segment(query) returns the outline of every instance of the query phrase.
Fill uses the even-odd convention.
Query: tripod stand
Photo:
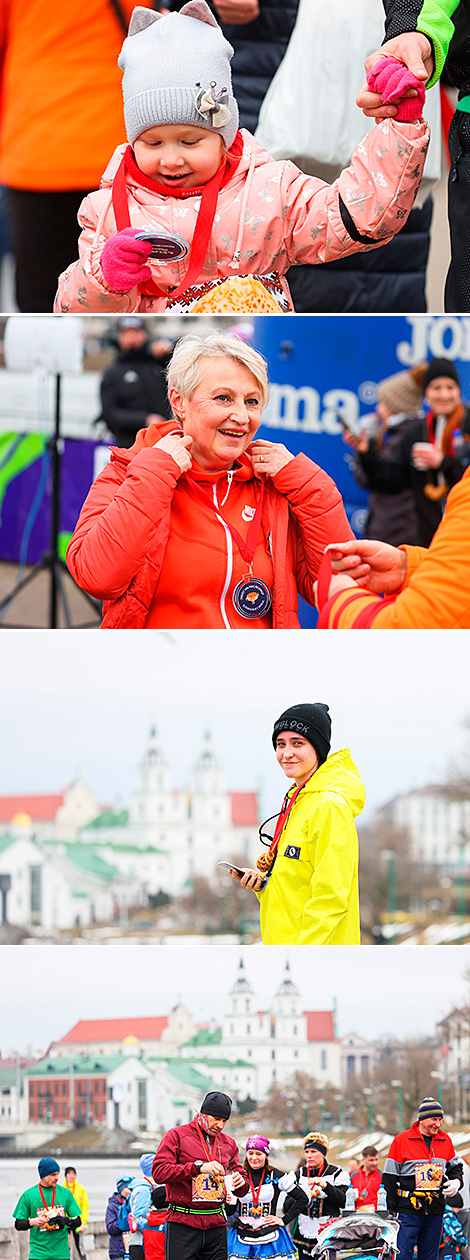
[[[48,572],[50,576],[49,609],[49,629],[55,629],[58,625],[59,601],[61,606],[66,627],[72,628],[70,612],[64,582],[65,574],[73,581],[66,566],[58,551],[58,539],[60,523],[60,477],[63,440],[60,435],[61,407],[61,375],[57,373],[56,378],[54,431],[47,444],[52,472],[52,486],[50,550],[44,553],[40,562],[36,563],[31,570],[0,603],[0,626],[4,614],[20,593],[24,590],[43,572]],[[100,615],[100,604],[85,592],[80,592],[96,614]],[[96,622],[83,623],[81,627],[94,626]],[[8,628],[22,628],[20,625]]]

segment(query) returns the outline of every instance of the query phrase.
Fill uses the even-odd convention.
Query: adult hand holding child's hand
[[[152,247],[151,242],[135,238],[135,232],[139,230],[130,227],[124,229],[108,239],[103,248],[101,256],[101,267],[106,284],[115,292],[127,292],[135,286],[152,277],[150,267],[144,265],[149,256]]]

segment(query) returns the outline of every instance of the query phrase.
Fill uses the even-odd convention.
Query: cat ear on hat
[[[202,21],[209,25],[216,27],[220,29],[219,25],[214,15],[205,0],[190,0],[180,9],[180,14]]]
[[[131,17],[128,29],[128,37],[139,33],[164,17],[162,14],[141,6],[134,7]]]

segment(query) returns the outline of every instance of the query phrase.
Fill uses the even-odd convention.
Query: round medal
[[[245,619],[257,619],[265,615],[271,607],[272,601],[271,593],[268,587],[262,580],[255,577],[247,577],[239,582],[233,592],[232,601],[237,612]]]
[[[135,239],[145,240],[152,243],[152,248],[149,257],[162,262],[173,261],[179,261],[187,256],[189,252],[189,246],[184,239],[174,235],[158,233],[150,230],[147,231],[143,230],[135,234]]]

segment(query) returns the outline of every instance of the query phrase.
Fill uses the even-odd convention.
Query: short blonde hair
[[[318,1131],[314,1131],[307,1134],[303,1140],[304,1149],[307,1141],[311,1141],[320,1142],[325,1148],[328,1153],[330,1144],[327,1135]]]
[[[212,330],[204,333],[189,333],[177,342],[167,370],[167,381],[168,391],[174,389],[184,397],[190,399],[203,378],[204,374],[203,362],[210,358],[232,359],[244,365],[253,375],[259,387],[262,398],[262,407],[266,406],[269,400],[269,389],[266,360],[259,352],[236,336],[224,334]]]

